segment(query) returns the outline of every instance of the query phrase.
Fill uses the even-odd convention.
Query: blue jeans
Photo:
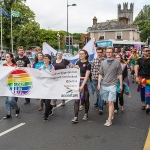
[[[9,115],[11,115],[11,106],[12,106],[17,110],[19,110],[17,103],[18,102],[16,102],[14,97],[4,97],[5,101],[6,114]]]
[[[93,80],[93,82],[95,89],[98,101],[98,108],[99,110],[103,110],[103,106],[104,102],[102,98],[101,100],[100,92],[101,91],[97,90],[98,82],[98,80]]]

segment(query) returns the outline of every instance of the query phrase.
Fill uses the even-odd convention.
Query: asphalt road
[[[91,96],[90,99],[91,105],[90,103],[89,120],[87,121],[83,121],[82,118],[84,114],[84,110],[79,113],[79,124],[72,124],[71,120],[74,115],[73,108],[73,101],[68,102],[65,106],[61,106],[55,109],[52,117],[51,115],[49,122],[43,123],[43,112],[38,111],[40,100],[31,99],[31,104],[26,106],[23,104],[25,100],[23,99],[19,99],[18,104],[21,110],[20,114],[16,119],[15,112],[12,108],[12,118],[7,120],[2,119],[5,115],[4,99],[1,96],[0,101],[0,150],[81,150],[141,150],[143,149],[147,134],[150,123],[150,115],[146,115],[145,111],[141,111],[140,95],[136,91],[137,83],[132,83],[130,88],[132,94],[130,99],[125,95],[125,111],[123,112],[119,111],[115,116],[113,123],[113,125],[109,127],[105,127],[104,124],[108,114],[106,106],[104,108],[104,115],[99,115],[96,109],[93,104],[96,102],[95,96]],[[62,101],[58,101],[59,104]]]

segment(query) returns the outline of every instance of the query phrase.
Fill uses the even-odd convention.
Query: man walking
[[[150,110],[150,59],[149,55],[150,51],[148,48],[148,46],[146,47],[144,47],[143,52],[143,57],[142,57],[137,60],[137,65],[136,63],[135,70],[136,80],[139,84],[140,81],[140,85],[141,89],[140,87],[141,97],[142,105],[141,109],[144,110],[146,109],[146,113],[149,114]]]
[[[98,47],[96,51],[97,53],[97,58],[94,58],[91,64],[91,68],[92,78],[93,83],[95,87],[97,96],[97,100],[95,104],[95,106],[98,106],[99,113],[102,114],[103,112],[103,103],[104,103],[102,99],[101,100],[100,92],[101,91],[97,90],[98,82],[99,71],[101,62],[104,60],[103,55],[103,49],[99,47]]]
[[[118,80],[119,78],[120,84],[120,91],[122,91],[122,70],[120,62],[114,59],[114,48],[112,47],[107,47],[106,51],[107,59],[102,62],[100,68],[98,82],[98,90],[101,90],[102,98],[107,104],[109,109],[109,115],[107,120],[106,121],[105,126],[110,126],[112,124],[112,120],[114,116],[114,103],[116,100],[116,91]],[[101,82],[102,78],[103,78],[102,84]],[[101,84],[101,88],[100,85],[100,83]]]
[[[15,59],[16,63],[18,67],[30,67],[30,62],[28,58],[29,57],[24,56],[24,50],[22,46],[20,46],[16,49],[18,50],[18,55]],[[26,102],[25,101],[24,105],[30,104],[30,98],[25,98]],[[18,98],[18,97],[16,97],[15,99],[17,102]]]

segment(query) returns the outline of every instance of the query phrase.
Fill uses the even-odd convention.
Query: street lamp
[[[58,47],[60,51],[60,35],[58,31],[57,35],[58,39]]]
[[[76,4],[68,5],[68,0],[67,1],[67,37],[68,35],[68,7],[71,6],[78,6]],[[68,45],[66,45],[67,51],[68,53]],[[70,40],[70,39],[69,38],[69,40]]]

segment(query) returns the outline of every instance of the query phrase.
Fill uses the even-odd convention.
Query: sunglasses
[[[96,52],[99,53],[104,53],[102,52]]]

